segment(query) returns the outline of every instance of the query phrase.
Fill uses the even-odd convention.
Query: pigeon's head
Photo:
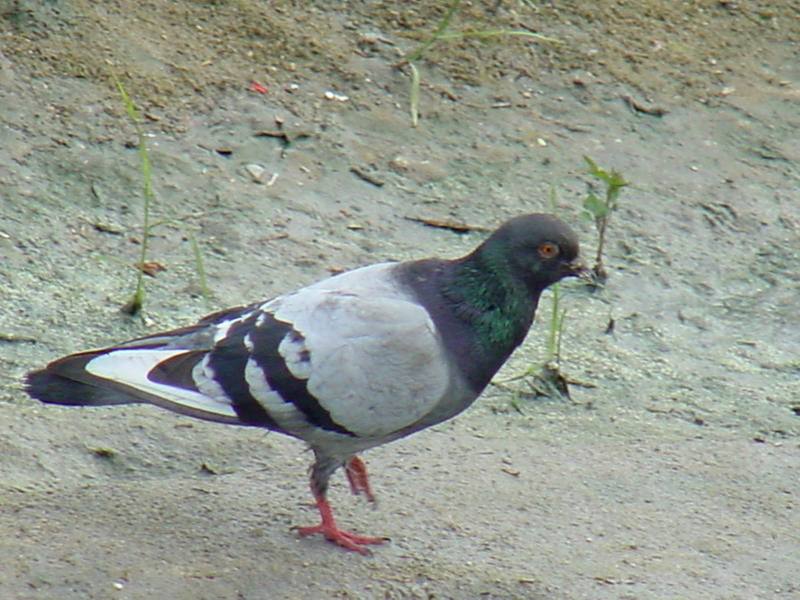
[[[529,214],[514,218],[506,222],[490,236],[484,245],[485,249],[494,254],[498,252],[504,255],[516,277],[524,281],[528,288],[537,292],[568,276],[584,276],[589,272],[579,257],[579,243],[575,232],[566,224],[555,216],[544,214]]]

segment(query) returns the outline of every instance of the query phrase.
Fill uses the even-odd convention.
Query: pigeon
[[[128,341],[114,346],[71,354],[26,375],[26,390],[32,397],[48,404],[91,406],[149,403],[192,417],[227,424],[265,428],[303,440],[315,454],[309,484],[322,521],[318,525],[296,528],[301,537],[317,534],[345,549],[369,555],[368,545],[384,543],[388,538],[359,535],[338,527],[326,496],[331,475],[342,466],[352,491],[374,501],[365,464],[358,454],[450,419],[470,406],[530,330],[539,298],[545,288],[568,276],[585,276],[587,269],[580,259],[578,239],[572,229],[556,217],[545,214],[528,214],[507,220],[470,254],[453,260],[434,258],[376,264],[345,272],[269,300],[216,312],[189,326]]]

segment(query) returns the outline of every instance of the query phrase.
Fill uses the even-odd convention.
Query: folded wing
[[[346,438],[386,439],[424,419],[448,393],[452,374],[436,329],[425,309],[400,293],[390,294],[390,286],[333,286],[329,283],[323,286],[312,286],[260,305],[234,309],[208,317],[196,325],[128,342],[119,346],[72,355],[56,361],[28,376],[28,392],[42,401],[63,404],[99,405],[147,402],[194,417],[227,423],[266,427],[312,442],[319,439]],[[383,275],[385,267],[372,275]]]

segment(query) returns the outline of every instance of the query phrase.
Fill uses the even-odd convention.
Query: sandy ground
[[[800,274],[800,45],[800,15],[794,2],[465,2],[451,30],[525,29],[560,39],[559,45],[518,38],[440,43],[421,62],[421,126],[408,125],[408,72],[392,66],[435,27],[444,3],[422,2],[402,11],[393,3],[5,1],[0,12],[0,598],[277,599],[327,598],[740,599],[800,598]],[[390,536],[392,541],[365,559],[315,539],[298,540],[289,527],[317,520],[305,483],[309,456],[300,444],[277,435],[192,421],[148,407],[77,411],[36,404],[22,392],[21,375],[63,354],[190,322],[210,310],[268,297],[344,269],[382,260],[464,253],[484,235],[429,228],[408,217],[451,219],[486,228],[522,212],[549,210],[551,185],[557,192],[558,212],[580,230],[587,257],[595,251],[595,231],[578,214],[588,186],[583,154],[631,179],[608,235],[609,284],[601,295],[570,288],[563,365],[574,384],[572,402],[523,400],[523,415],[512,409],[509,391],[495,387],[459,419],[366,454],[379,502],[374,509],[351,496],[339,475],[330,494],[341,523],[357,531]],[[144,113],[157,197],[151,259],[167,267],[149,283],[144,318],[126,316],[118,310],[132,292],[141,239],[141,184],[134,132],[111,81],[119,76]],[[544,358],[547,297],[528,341],[497,378],[505,381]],[[212,296],[201,295],[191,239],[201,248]],[[260,133],[278,131],[279,120],[290,142]]]

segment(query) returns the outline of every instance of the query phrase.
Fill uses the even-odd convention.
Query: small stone
[[[341,102],[345,102],[349,100],[348,96],[331,91],[326,91],[323,96],[328,100],[333,100]]]
[[[266,169],[258,164],[253,163],[245,165],[245,169],[255,183],[263,183],[263,179]]]
[[[389,162],[389,167],[397,173],[402,174],[419,183],[427,183],[444,179],[447,175],[446,165],[442,162],[438,161],[410,159],[402,156],[397,156]]]
[[[398,156],[394,158],[389,162],[390,169],[391,168],[397,172],[405,172],[409,170],[409,160],[401,156]]]

